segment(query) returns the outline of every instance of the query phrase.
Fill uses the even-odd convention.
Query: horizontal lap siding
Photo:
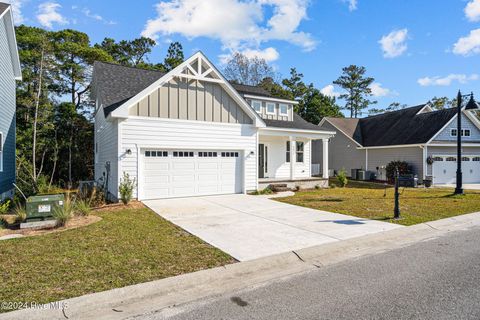
[[[119,157],[121,157],[121,170],[130,174],[130,176],[137,178],[138,171],[137,164],[137,150],[144,147],[153,147],[175,149],[206,149],[219,149],[244,150],[245,181],[245,186],[246,190],[256,190],[256,128],[250,125],[205,123],[198,121],[172,121],[159,119],[151,120],[130,118],[120,123],[121,139],[121,145],[119,149]],[[131,149],[133,154],[122,157],[122,155],[122,150]],[[255,155],[250,155],[251,150],[255,152]],[[120,177],[123,173],[119,172]]]
[[[15,113],[16,105],[15,98],[16,92],[15,88],[16,86],[14,77],[13,66],[11,60],[9,45],[7,41],[7,37],[5,25],[5,19],[0,19],[0,130],[3,134],[4,139],[3,162],[3,169],[0,173],[0,197],[5,192],[12,190],[15,179]]]
[[[414,173],[417,174],[419,179],[422,180],[423,178],[423,149],[419,147],[402,147],[402,148],[368,149],[368,170],[377,173],[377,178],[385,179],[385,170],[381,167],[386,167],[389,162],[393,161],[405,161],[412,166]],[[377,166],[380,169],[377,172]]]
[[[288,138],[261,136],[259,143],[264,144],[268,147],[268,171],[265,177],[272,178],[290,178],[290,163],[286,163],[286,143]],[[304,150],[304,163],[295,163],[294,178],[303,178],[311,176],[311,141],[305,141]],[[291,155],[296,157],[295,152]]]
[[[328,145],[329,151],[329,169],[332,169],[338,172],[343,169],[345,169],[348,176],[351,176],[351,169],[365,169],[366,163],[365,150],[361,150],[357,149],[357,144],[343,134],[326,121],[321,127],[322,130],[332,131],[336,131],[337,133],[330,141]],[[313,157],[312,163],[317,164],[322,164],[323,160],[323,140],[315,140],[313,142],[312,159]]]
[[[116,120],[112,121],[107,121],[106,122],[102,108],[95,116],[95,139],[96,147],[98,151],[95,157],[95,180],[99,180],[103,175],[104,171],[106,175],[106,169],[105,165],[107,161],[110,161],[111,165],[109,181],[108,187],[108,191],[115,196],[118,194],[118,164],[119,158],[117,154],[118,136],[118,127]]]

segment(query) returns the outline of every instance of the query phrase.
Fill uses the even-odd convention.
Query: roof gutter
[[[361,150],[370,149],[382,149],[395,148],[399,148],[418,147],[422,147],[426,144],[424,143],[420,144],[414,144],[396,145],[377,146],[365,147],[358,147],[357,149]]]

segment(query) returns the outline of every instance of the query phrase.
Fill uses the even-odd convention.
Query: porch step
[[[275,192],[279,192],[290,191],[290,188],[287,187],[287,184],[273,184],[269,186],[271,190]]]

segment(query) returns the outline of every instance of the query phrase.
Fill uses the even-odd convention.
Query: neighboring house
[[[425,104],[379,115],[359,119],[337,118],[323,118],[319,125],[322,130],[337,130],[337,135],[330,140],[329,156],[330,168],[337,172],[342,169],[347,170],[347,175],[351,175],[351,169],[362,169],[374,174],[380,180],[386,180],[386,165],[393,160],[407,161],[421,182],[426,178],[432,178],[434,184],[450,184],[456,182],[456,168],[457,112],[456,108],[434,111],[429,104]],[[472,98],[463,109],[462,119],[463,137],[463,182],[468,183],[480,183],[480,123],[478,119],[469,109],[475,108],[476,103]],[[313,149],[313,163],[322,163],[322,146],[315,142]]]
[[[0,2],[0,201],[8,197],[13,197],[13,185],[16,175],[16,163],[15,159],[16,155],[15,151],[16,147],[15,122],[16,98],[16,80],[21,80],[21,71],[15,36],[11,6],[7,4]]]
[[[312,140],[323,139],[323,147],[328,148],[328,140],[335,134],[305,121],[293,112],[293,105],[298,102],[274,98],[262,88],[230,84],[202,53],[198,52],[172,71],[164,73],[99,62],[94,63],[92,87],[92,96],[96,103],[95,126],[95,179],[106,183],[109,192],[113,198],[118,199],[118,187],[124,172],[136,180],[135,196],[140,200],[147,199],[235,193],[243,193],[264,188],[270,184],[283,183],[290,185],[328,186],[328,179],[312,178],[311,169],[311,150]]]

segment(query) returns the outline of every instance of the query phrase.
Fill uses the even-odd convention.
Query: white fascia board
[[[253,95],[247,94],[243,97],[255,100],[261,100],[275,102],[290,104],[295,104],[295,105],[299,104],[299,102],[294,100],[290,100],[272,97],[268,97]]]
[[[432,112],[433,110],[431,106],[431,102],[428,102],[422,109],[418,111],[416,115],[418,115],[422,113],[424,113],[425,109],[428,109],[427,113],[428,112]]]
[[[266,127],[265,123],[261,118],[247,103],[228,82],[202,52],[199,51],[186,60],[181,64],[163,76],[158,80],[127,101],[111,113],[111,116],[115,118],[129,118],[128,109],[139,102],[144,98],[155,91],[158,88],[175,77],[184,77],[186,76],[180,73],[191,63],[196,59],[202,60],[210,66],[220,79],[220,81],[214,81],[220,84],[232,97],[252,119],[256,127]]]
[[[364,147],[360,147],[356,149],[380,149],[397,148],[402,148],[415,147],[424,148],[422,147],[426,144],[408,144],[404,145],[394,145],[382,146]]]
[[[326,121],[336,128],[339,131],[346,137],[357,145],[357,148],[362,148],[364,147],[348,135],[342,130],[340,129],[334,124],[327,119],[325,118],[323,118],[319,125],[320,126],[322,125],[324,121]]]
[[[427,146],[429,147],[457,147],[457,145],[454,141],[454,143],[447,143],[431,144]],[[462,142],[462,148],[465,147],[480,147],[480,143],[470,143]]]
[[[259,129],[259,135],[276,136],[291,136],[302,137],[312,139],[323,139],[332,138],[337,133],[333,131],[325,131],[309,130],[299,129],[281,128],[268,127]]]
[[[6,30],[9,46],[13,68],[15,80],[20,81],[22,80],[22,76],[21,67],[17,44],[13,19],[13,15],[11,5],[4,12],[0,17],[0,19],[5,19]]]

